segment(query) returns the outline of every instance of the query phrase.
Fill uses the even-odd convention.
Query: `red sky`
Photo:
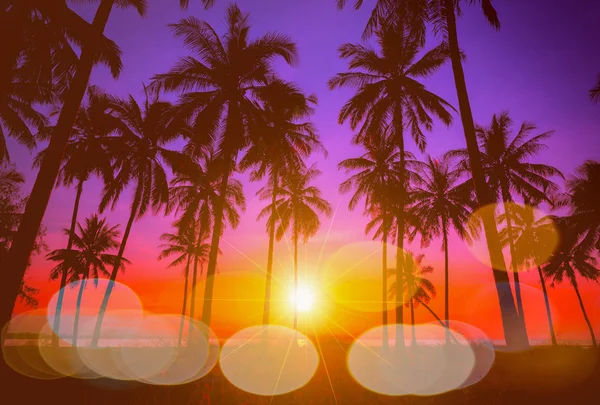
[[[503,27],[498,33],[487,26],[476,8],[466,8],[460,23],[461,44],[468,57],[465,67],[476,122],[487,123],[493,113],[509,110],[516,124],[528,119],[539,125],[540,132],[553,129],[556,133],[539,159],[569,173],[585,159],[600,159],[598,130],[600,123],[599,106],[588,103],[587,92],[597,75],[600,59],[596,44],[600,41],[600,30],[597,24],[598,6],[561,0],[549,5],[543,0],[525,2],[507,1],[496,3]],[[333,272],[340,272],[352,264],[341,259],[356,243],[371,240],[363,232],[365,221],[359,213],[347,211],[349,195],[339,195],[337,189],[345,175],[337,171],[337,162],[360,153],[359,149],[349,145],[352,134],[348,127],[337,125],[337,115],[341,106],[350,95],[350,90],[328,91],[325,82],[335,74],[346,69],[345,63],[337,58],[336,50],[343,42],[358,42],[369,10],[337,12],[332,0],[278,1],[238,1],[242,11],[250,11],[254,34],[275,30],[289,34],[299,43],[300,65],[295,68],[277,65],[284,79],[297,81],[305,91],[317,93],[320,102],[314,119],[330,156],[326,161],[319,157],[319,167],[324,173],[317,183],[337,212],[332,220],[324,219],[321,231],[307,246],[307,261],[303,250],[300,256],[303,272],[313,277],[327,272],[325,263],[334,261]],[[116,95],[141,97],[143,85],[153,74],[166,71],[186,52],[165,26],[189,14],[208,20],[221,33],[226,1],[207,12],[195,5],[185,14],[169,2],[151,2],[147,18],[141,20],[131,11],[115,11],[106,33],[122,47],[125,68],[119,80],[114,81],[104,68],[96,68],[91,81]],[[238,229],[225,231],[216,289],[228,301],[216,301],[214,319],[225,335],[254,321],[247,314],[260,312],[262,295],[262,266],[266,266],[267,239],[263,222],[256,222],[257,215],[264,204],[254,196],[261,183],[249,183],[246,175],[240,175],[249,205]],[[182,283],[181,271],[165,268],[167,263],[157,261],[160,234],[170,231],[171,218],[148,216],[135,224],[125,255],[133,264],[121,279],[139,295],[147,310],[179,312]],[[451,241],[451,312],[454,318],[474,324],[495,339],[501,337],[498,307],[489,269],[477,260],[462,241],[454,236]],[[567,284],[549,290],[559,338],[580,340],[589,338],[574,292]],[[59,189],[54,192],[44,220],[50,249],[62,248],[67,244],[61,230],[68,225],[74,197],[73,190]],[[535,272],[523,274],[525,308],[530,335],[537,339],[547,338],[548,334],[539,283]],[[449,149],[464,147],[461,123],[457,120],[449,129],[438,124],[429,136],[428,154],[437,155]],[[427,254],[424,263],[435,267],[434,279],[439,295],[430,305],[439,315],[443,313],[443,258],[436,240],[430,248],[422,250],[417,244],[410,249]],[[39,296],[42,307],[56,290],[58,284],[46,282],[51,264],[37,256],[28,274],[30,284],[42,290]],[[425,83],[432,90],[457,106],[450,67],[446,66]],[[594,325],[600,325],[600,303],[597,284],[582,283],[583,298]],[[100,183],[91,180],[85,187],[80,220],[96,211],[100,196]],[[31,154],[11,141],[9,147],[18,168],[27,174],[27,189],[36,175],[30,168]],[[331,316],[356,332],[368,324],[376,325],[378,315],[371,315],[362,327],[361,314],[344,315],[332,310]],[[276,278],[291,276],[291,258],[285,243],[277,245]],[[128,196],[123,196],[116,210],[106,214],[111,224],[125,224],[128,213]],[[379,276],[380,256],[376,253],[365,264],[375,277]],[[93,16],[93,7],[83,3],[75,8],[86,18]],[[433,319],[419,307],[416,320],[428,322]],[[248,280],[254,280],[255,288],[246,288]]]

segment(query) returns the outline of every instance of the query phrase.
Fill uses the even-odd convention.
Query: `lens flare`
[[[220,366],[224,376],[234,385],[243,390],[254,394],[267,396],[284,394],[302,387],[311,379],[316,371],[319,361],[319,357],[316,349],[310,340],[304,335],[291,329],[280,326],[271,325],[250,327],[237,333],[227,340],[222,349],[220,359]]]
[[[347,363],[351,374],[359,384],[370,390],[381,394],[397,396],[402,395],[433,395],[457,389],[467,380],[475,364],[475,356],[465,338],[456,332],[451,331],[458,343],[452,344],[445,344],[446,329],[435,324],[414,325],[414,341],[412,326],[403,325],[405,346],[395,346],[396,325],[389,325],[390,346],[382,345],[383,327],[374,328],[359,337],[352,345],[348,353]]]

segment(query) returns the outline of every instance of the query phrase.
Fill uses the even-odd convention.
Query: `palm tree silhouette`
[[[118,264],[118,269],[124,272],[125,264],[131,264],[127,259],[106,252],[116,249],[119,244],[117,240],[120,234],[116,226],[110,228],[105,219],[101,219],[95,214],[85,220],[85,226],[78,224],[79,233],[64,229],[65,233],[70,234],[75,249],[60,249],[49,253],[46,258],[60,263],[52,269],[50,277],[53,281],[66,273],[70,275],[70,282],[79,282],[79,290],[76,303],[72,341],[72,346],[77,347],[79,318],[83,294],[87,280],[92,279],[97,287],[99,276],[111,276],[107,266]],[[55,330],[55,335],[60,331]]]
[[[319,213],[330,216],[332,212],[331,205],[321,197],[321,192],[317,187],[309,184],[321,174],[314,164],[308,168],[283,174],[282,183],[278,189],[278,197],[275,202],[275,206],[269,205],[263,209],[259,215],[259,219],[267,217],[269,223],[278,224],[276,234],[277,240],[281,240],[285,233],[291,228],[294,248],[294,280],[295,296],[297,296],[298,280],[298,242],[301,236],[305,244],[319,229],[321,224]],[[258,193],[261,199],[272,199],[273,189],[267,185]],[[294,305],[294,330],[297,326],[297,306]]]
[[[433,283],[425,277],[433,272],[433,266],[422,266],[422,262],[424,258],[423,254],[415,256],[409,251],[405,251],[403,261],[405,275],[403,296],[402,300],[405,306],[410,308],[413,346],[417,344],[415,325],[414,309],[420,304],[428,304],[432,298],[436,297],[436,289]],[[395,278],[396,274],[395,269],[388,269],[388,277],[393,277],[394,281],[391,282],[388,294],[390,298],[394,298],[397,291]]]
[[[591,101],[596,103],[600,102],[600,76],[599,74],[595,85],[591,90],[590,88],[589,94]]]
[[[71,132],[79,110],[94,65],[99,62],[107,64],[111,69],[112,76],[117,77],[122,68],[120,53],[113,42],[109,42],[102,36],[114,5],[117,4],[121,7],[134,7],[142,16],[146,8],[146,2],[137,0],[103,0],[100,4],[90,28],[86,28],[80,57],[68,89],[62,97],[63,102],[53,135],[49,143],[46,155],[40,165],[40,169],[28,200],[23,217],[7,258],[1,266],[13,269],[7,276],[2,291],[2,305],[0,309],[0,321],[4,324],[10,320],[15,300],[22,280],[45,212],[61,166],[63,152],[71,136]],[[35,4],[45,12],[52,13],[58,10],[69,11],[64,1],[45,1],[37,0]],[[110,52],[99,52],[102,44],[109,47]],[[87,23],[82,20],[78,27],[87,27]],[[67,16],[72,19],[74,13],[70,12]]]
[[[58,185],[69,187],[76,183],[76,194],[66,250],[71,250],[73,241],[71,235],[74,234],[77,221],[78,212],[84,184],[93,173],[102,177],[106,185],[110,182],[113,174],[111,152],[107,147],[107,138],[115,129],[104,113],[106,105],[104,94],[99,88],[93,86],[88,89],[87,99],[80,111],[74,126],[71,138],[65,149],[63,156],[63,164],[58,176]],[[60,278],[60,284],[53,324],[53,330],[58,331],[60,326],[61,310],[68,273],[64,272]],[[38,135],[42,139],[50,139],[54,131],[54,127],[48,127]],[[34,165],[39,166],[48,150],[44,150],[37,155],[34,161]],[[54,334],[51,341],[54,346],[58,346],[58,335]]]
[[[388,293],[387,282],[388,273],[387,258],[387,249],[388,239],[392,230],[394,198],[392,185],[397,177],[397,165],[400,153],[388,133],[384,132],[367,139],[363,145],[366,151],[363,155],[357,158],[349,158],[339,163],[338,169],[344,169],[346,174],[357,172],[351,176],[340,185],[340,192],[346,193],[354,189],[354,193],[349,202],[348,208],[353,211],[361,200],[365,200],[365,214],[370,214],[373,218],[365,230],[368,235],[374,227],[378,227],[373,238],[381,238],[382,244],[382,323],[384,327],[383,343],[388,345],[387,332],[388,315],[387,300]]]
[[[245,199],[241,182],[234,178],[229,179],[224,200],[219,194],[221,182],[223,162],[221,157],[209,150],[196,158],[193,163],[184,167],[171,181],[169,200],[166,211],[169,212],[174,209],[177,214],[181,214],[175,225],[181,229],[193,229],[196,236],[196,250],[199,254],[198,259],[193,261],[193,275],[190,312],[190,318],[194,319],[195,314],[196,292],[198,265],[205,262],[205,250],[209,245],[205,244],[212,226],[214,231],[215,212],[217,205],[223,202],[223,209],[224,217],[234,230],[238,225],[240,220],[238,209],[245,210]],[[203,306],[207,303],[205,298]]]
[[[568,219],[561,218],[554,221],[558,226],[561,239],[558,247],[548,262],[542,269],[544,276],[552,280],[551,286],[561,282],[566,278],[574,289],[584,318],[589,330],[593,345],[597,347],[597,343],[592,325],[586,311],[579,289],[579,285],[577,279],[578,276],[588,280],[598,281],[600,278],[600,270],[597,266],[598,261],[596,257],[577,243],[579,239],[577,233],[571,227]]]
[[[307,96],[294,84],[274,78],[267,85],[257,91],[257,97],[263,103],[264,118],[257,120],[256,129],[251,130],[252,144],[240,162],[239,166],[242,171],[253,168],[250,178],[255,181],[268,175],[268,185],[271,190],[271,207],[275,210],[277,199],[279,195],[279,185],[281,174],[290,168],[297,170],[304,168],[303,159],[309,157],[314,150],[321,150],[326,156],[326,152],[323,147],[312,123],[307,121],[314,112],[314,108],[317,104],[316,96],[312,95]],[[274,220],[278,217],[277,212],[272,212],[266,225],[269,241],[266,275],[265,296],[263,315],[263,324],[269,324],[271,286],[276,224]]]
[[[109,96],[107,110],[114,121],[118,135],[110,138],[108,147],[114,151],[118,172],[106,187],[100,206],[101,213],[110,205],[114,209],[122,193],[129,185],[133,185],[133,198],[129,217],[124,234],[103,300],[99,313],[92,341],[93,346],[97,345],[104,314],[120,267],[119,261],[123,256],[134,221],[145,215],[151,207],[156,214],[167,205],[169,198],[169,190],[165,162],[172,170],[179,170],[186,166],[187,159],[182,153],[170,150],[163,147],[168,143],[178,138],[188,130],[187,124],[176,115],[176,107],[167,102],[159,101],[158,94],[146,90],[145,104],[141,107],[131,95],[127,100]]]
[[[292,65],[297,56],[296,45],[286,36],[276,33],[269,33],[253,40],[248,36],[250,28],[248,14],[242,13],[238,6],[234,4],[227,8],[227,32],[220,38],[212,26],[193,17],[187,18],[171,26],[178,37],[201,58],[185,57],[168,73],[154,76],[155,85],[184,93],[181,100],[182,113],[194,118],[196,136],[208,139],[216,138],[217,152],[223,164],[219,195],[221,199],[216,205],[214,211],[214,224],[207,273],[202,320],[206,325],[210,324],[215,273],[223,225],[224,201],[230,178],[235,168],[238,155],[248,146],[247,125],[259,111],[252,100],[256,89],[262,87],[273,70],[273,61],[279,56]]]
[[[182,344],[183,334],[184,318],[186,313],[187,307],[190,263],[193,259],[195,262],[205,260],[209,247],[207,244],[201,244],[198,249],[197,244],[196,226],[187,226],[182,229],[178,229],[178,233],[174,234],[166,233],[159,238],[166,243],[159,246],[162,250],[158,258],[161,260],[175,255],[177,257],[166,267],[171,268],[177,267],[185,263],[184,272],[184,291],[180,325],[178,339],[178,345],[180,348]],[[197,275],[195,272],[192,279],[195,285]]]
[[[470,240],[470,236],[477,233],[477,229],[467,228],[474,203],[471,197],[472,193],[470,184],[461,182],[461,175],[462,171],[451,167],[451,161],[447,156],[439,160],[429,157],[426,163],[419,165],[421,181],[417,182],[413,187],[413,198],[415,202],[412,208],[420,224],[424,244],[428,244],[432,237],[442,237],[442,249],[444,253],[445,299],[445,316],[447,329],[449,325],[450,313],[449,308],[449,233],[452,227],[462,239]],[[447,334],[447,343],[449,340],[449,334]]]
[[[537,129],[533,123],[525,122],[520,126],[516,135],[511,140],[512,121],[507,112],[501,114],[493,116],[491,124],[487,127],[481,126],[477,128],[483,168],[488,184],[497,201],[503,201],[504,213],[503,218],[506,223],[507,236],[506,240],[510,247],[512,267],[514,278],[517,309],[526,334],[525,319],[522,301],[518,267],[512,225],[512,214],[511,210],[514,192],[525,200],[532,202],[549,201],[547,195],[552,194],[558,189],[557,185],[548,178],[555,176],[562,176],[561,172],[552,166],[527,161],[546,146],[542,143],[552,135],[552,131],[545,132],[534,136],[530,134]],[[450,155],[463,157],[465,165],[468,165],[468,151],[463,149],[459,151],[450,151]]]
[[[581,239],[580,243],[580,247],[587,251],[595,250],[600,251],[600,209],[597,204],[600,199],[600,162],[588,160],[578,168],[575,176],[567,182],[567,187],[568,201],[571,211],[569,222],[576,231]]]
[[[556,335],[554,328],[549,300],[544,275],[541,266],[547,260],[550,253],[555,247],[554,240],[558,238],[557,232],[550,217],[545,216],[540,218],[536,218],[536,213],[534,208],[528,204],[523,205],[511,204],[512,231],[512,235],[514,242],[513,260],[523,269],[537,268],[540,281],[544,297],[552,344],[557,345]],[[504,244],[508,244],[509,235],[508,227],[500,231],[500,237]],[[506,220],[501,216],[498,220],[503,221]]]
[[[443,44],[436,47],[417,60],[417,56],[422,46],[422,39],[408,27],[386,21],[382,23],[376,34],[380,52],[361,44],[346,44],[340,47],[340,57],[349,60],[350,72],[339,73],[329,81],[330,89],[346,86],[356,88],[357,92],[342,108],[339,119],[340,123],[350,120],[351,128],[355,129],[361,125],[356,138],[358,142],[383,131],[389,126],[390,134],[400,153],[397,184],[406,185],[406,175],[404,129],[409,129],[416,144],[421,151],[425,149],[426,141],[423,129],[431,131],[433,124],[433,115],[449,126],[451,122],[451,115],[447,109],[452,107],[445,101],[431,92],[417,80],[428,76],[444,64],[448,56],[448,47]],[[398,227],[396,263],[397,279],[402,280],[402,251],[404,246],[406,191],[401,189],[397,196],[398,201],[396,214]],[[403,322],[402,305],[397,301],[396,315],[396,324],[400,326]],[[397,300],[401,299],[402,281],[398,284]],[[403,336],[400,330],[396,336]]]

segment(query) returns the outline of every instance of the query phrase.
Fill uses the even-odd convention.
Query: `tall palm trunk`
[[[298,228],[298,223],[297,219],[294,219],[294,236],[293,234],[294,242],[294,290],[295,288],[294,297],[294,330],[297,330],[297,324],[298,302],[298,239],[299,235]]]
[[[584,318],[589,330],[592,341],[593,346],[596,347],[597,343],[592,325],[588,316],[581,297],[576,279],[573,279],[571,282],[574,289],[576,293],[579,304],[583,314]]]
[[[194,259],[191,293],[190,312],[190,318],[192,321],[195,317],[196,298],[197,282],[197,278],[199,259],[195,254]],[[202,229],[199,229],[197,242],[196,245],[196,255],[199,250],[201,245],[202,239]],[[190,321],[189,328],[189,332],[188,334],[190,339],[193,331],[193,326]]]
[[[83,294],[85,289],[86,279],[85,277],[82,277],[80,281],[80,286],[76,303],[76,309],[74,319],[73,330],[72,343],[72,347],[77,347],[78,339],[78,332],[80,313]]]
[[[540,265],[537,268],[544,296],[545,303],[547,314],[550,332],[551,336],[552,344],[556,346],[557,345],[557,341],[554,328],[551,311],[548,294],[546,286],[544,277]]]
[[[411,317],[411,323],[412,343],[412,347],[415,347],[417,344],[416,333],[415,320],[415,316],[413,299],[412,294],[410,298],[409,296],[409,302]]]
[[[461,116],[462,123],[464,130],[472,175],[474,180],[477,199],[480,207],[493,203],[493,199],[483,173],[480,153],[477,141],[472,113],[465,80],[457,34],[456,19],[453,0],[444,0],[443,12],[447,24],[448,38],[451,60]],[[506,344],[510,347],[524,348],[528,347],[528,340],[523,325],[520,321],[514,302],[514,298],[509,283],[508,273],[501,269],[492,268],[493,275],[501,311],[501,316]],[[493,214],[484,214],[483,219],[484,229],[491,262],[495,264],[504,263],[501,244]]]
[[[187,302],[189,279],[190,262],[192,255],[188,254],[184,277],[184,290],[181,317],[178,340],[178,347],[182,346],[184,322],[187,306]],[[188,335],[188,347],[191,343],[189,334]],[[190,325],[192,323],[190,320]]]
[[[509,204],[512,200],[507,182],[502,180],[501,189],[503,198],[503,202],[506,219],[510,253],[511,253],[511,265],[513,274],[515,289],[515,296],[517,304],[517,310],[527,338],[527,332],[521,291],[519,270],[518,267],[516,251],[515,247],[511,213]]]
[[[385,208],[382,209],[383,227],[383,235],[382,240],[383,244],[382,253],[382,311],[383,339],[383,347],[386,348],[389,346],[388,324],[388,319],[387,296],[388,292],[387,281],[387,244],[388,246],[387,239],[388,239],[387,228],[385,222],[387,220]]]
[[[63,153],[71,134],[73,125],[86,89],[95,59],[95,44],[86,44],[83,48],[78,66],[49,144],[30,195],[22,218],[8,254],[4,262],[0,264],[0,268],[11,270],[4,273],[3,282],[0,287],[0,324],[4,325],[10,321],[12,313],[37,235],[55,183],[62,159]],[[100,4],[92,24],[92,29],[100,33],[104,31],[114,4],[114,0],[105,0]]]
[[[443,244],[444,254],[444,260],[445,294],[445,310],[444,317],[445,315],[446,333],[446,343],[449,343],[450,339],[450,326],[449,303],[449,248],[448,239],[447,222],[445,216],[443,216],[442,219]]]
[[[273,218],[273,222],[269,228],[269,240],[268,257],[266,273],[265,288],[265,296],[263,314],[263,324],[269,324],[270,316],[270,307],[271,287],[274,253],[275,231],[275,217],[277,213],[276,205],[278,190],[278,172],[274,168],[272,176],[273,187],[272,204],[272,209],[271,218]]]
[[[66,287],[68,274],[68,269],[64,269],[61,274],[60,284],[53,323],[52,347],[58,347],[59,343],[59,333],[61,313],[64,297],[64,288]],[[77,187],[76,197],[73,210],[69,234],[68,238],[67,251],[71,251],[73,240],[72,235],[74,234],[76,226],[80,201],[83,189],[84,180],[79,180]]]
[[[141,195],[136,189],[136,194],[134,198],[134,202],[131,209],[130,215],[113,268],[102,300],[92,338],[91,347],[97,347],[103,320],[105,314],[118,272],[121,266],[121,262],[123,257],[127,242],[129,236],[138,211],[141,200]]]
[[[403,289],[404,277],[403,273],[404,253],[405,215],[404,211],[405,203],[405,168],[405,149],[403,135],[403,115],[401,107],[397,105],[394,118],[396,129],[395,135],[400,153],[399,185],[398,210],[396,214],[397,224],[396,272],[396,300],[395,304],[396,320],[396,349],[404,348],[405,344],[403,323],[404,323],[403,309],[404,305],[403,298]]]

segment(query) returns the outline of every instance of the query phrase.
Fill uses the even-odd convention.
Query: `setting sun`
[[[305,313],[313,310],[315,302],[315,294],[314,290],[309,287],[304,285],[298,286],[297,291],[294,288],[290,293],[290,300],[292,307],[296,306],[295,307],[299,313]]]

